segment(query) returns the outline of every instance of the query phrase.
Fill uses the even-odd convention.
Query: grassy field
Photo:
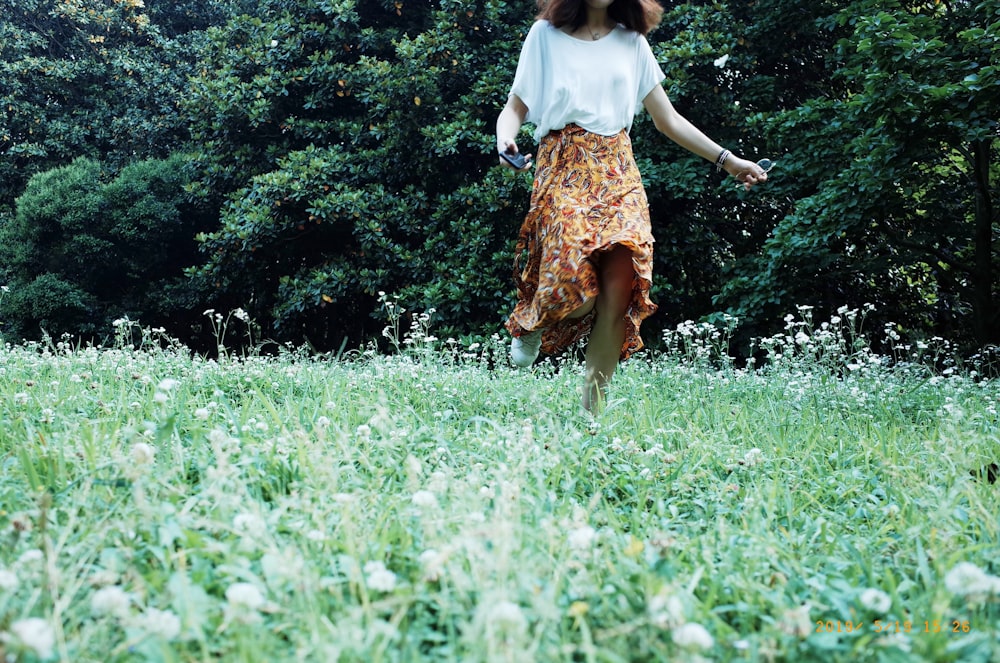
[[[7,346],[0,353],[0,653],[9,660],[126,661],[1000,661],[1000,487],[974,472],[999,459],[997,384],[938,357],[934,373],[912,360],[930,358],[931,348],[899,348],[894,360],[873,354],[838,320],[819,326],[789,319],[788,333],[759,343],[770,359],[765,368],[738,369],[717,356],[725,335],[689,324],[668,335],[665,352],[623,364],[606,411],[594,419],[578,409],[579,365],[573,356],[519,373],[506,367],[501,338],[468,347],[411,329],[394,357],[367,352],[348,359],[311,358],[297,353],[204,360],[177,348],[79,348],[59,343]]]

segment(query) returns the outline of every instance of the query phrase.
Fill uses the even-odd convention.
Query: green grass
[[[955,369],[944,375],[827,343],[819,330],[807,342],[771,339],[772,364],[755,372],[709,361],[709,342],[682,338],[665,354],[624,363],[605,412],[593,419],[578,409],[579,366],[572,358],[519,373],[504,367],[499,340],[473,352],[414,349],[393,358],[366,354],[347,362],[294,355],[206,361],[179,350],[92,349],[53,345],[6,346],[0,356],[0,652],[17,660],[35,660],[38,652],[69,661],[651,661],[991,661],[1000,656],[1000,535],[998,487],[969,473],[998,459],[998,384]],[[982,576],[963,579],[961,562],[973,563]]]

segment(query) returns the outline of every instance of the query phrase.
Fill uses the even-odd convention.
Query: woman
[[[519,367],[530,367],[540,352],[557,353],[589,333],[582,404],[590,412],[599,408],[618,363],[642,347],[639,331],[641,322],[657,309],[648,296],[652,275],[652,237],[645,192],[632,154],[628,132],[640,104],[650,113],[658,130],[684,148],[707,159],[750,186],[766,180],[766,173],[755,163],[739,158],[709,139],[675,110],[660,83],[665,78],[644,36],[658,24],[664,10],[656,0],[539,0],[540,13],[524,42],[511,91],[496,124],[498,152],[509,157],[519,154],[515,139],[525,121],[535,124],[539,146],[530,208],[519,235],[514,269],[519,301],[505,326],[512,334],[512,360]],[[531,167],[529,155],[522,170]],[[499,162],[514,168],[503,156]]]

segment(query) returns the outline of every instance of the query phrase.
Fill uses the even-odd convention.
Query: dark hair
[[[645,35],[659,24],[664,10],[658,0],[615,0],[608,8],[608,16],[628,29]],[[575,29],[583,25],[586,19],[586,13],[583,0],[537,0],[540,12],[536,18],[549,21],[553,26],[560,28],[567,25]]]

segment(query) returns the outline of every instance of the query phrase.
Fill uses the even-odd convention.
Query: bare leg
[[[595,302],[596,314],[586,353],[586,372],[582,398],[583,407],[592,412],[596,412],[603,406],[608,385],[617,367],[625,334],[625,314],[630,304],[635,273],[631,251],[625,247],[617,246],[600,256],[598,267],[600,293]]]

